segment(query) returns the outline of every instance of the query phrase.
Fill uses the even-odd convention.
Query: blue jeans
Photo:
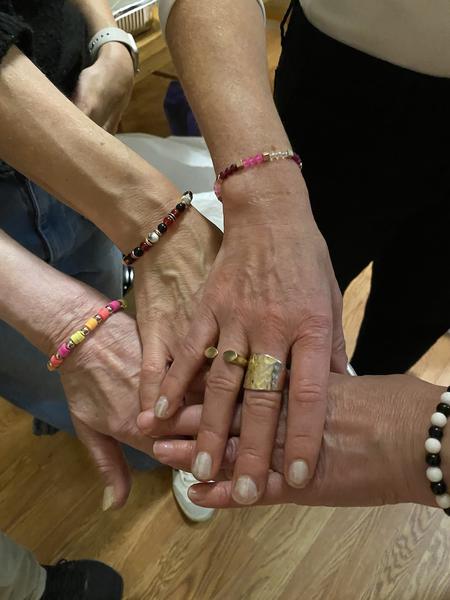
[[[120,252],[107,237],[88,220],[55,199],[42,189],[19,174],[11,174],[0,179],[0,228],[34,254],[58,270],[90,285],[112,299],[122,297],[123,268]],[[47,358],[15,330],[0,319],[0,395],[37,418],[57,428],[70,433],[74,432],[63,388],[58,374],[49,372],[46,367]],[[124,447],[125,452],[130,463],[137,468],[152,468],[158,463],[134,449]],[[3,290],[3,293],[10,294],[13,302],[21,302],[13,290]]]

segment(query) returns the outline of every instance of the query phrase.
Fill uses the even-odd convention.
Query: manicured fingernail
[[[195,477],[200,480],[207,481],[211,479],[212,459],[209,453],[205,452],[199,452],[197,455],[193,465],[192,472]]]
[[[188,496],[192,502],[197,503],[199,503],[203,502],[204,498],[204,493],[198,485],[194,485],[188,488]]]
[[[347,373],[352,376],[357,376],[357,374],[356,372],[350,363],[347,363]]]
[[[257,500],[258,496],[258,492],[257,487],[255,483],[251,477],[247,476],[240,476],[236,482],[233,488],[232,496],[235,501],[240,504],[248,505],[253,504]]]
[[[113,486],[107,486],[104,490],[102,505],[102,510],[105,512],[109,510],[113,505],[115,503],[115,499],[114,490]]]
[[[156,441],[153,445],[153,451],[156,457],[161,460],[164,460],[171,451],[173,447],[171,443],[166,441]]]
[[[154,412],[157,417],[159,418],[163,418],[166,416],[168,409],[169,403],[168,405],[168,400],[166,396],[161,396],[158,400],[154,408]]]
[[[297,460],[291,463],[288,474],[289,484],[295,487],[300,488],[304,487],[308,483],[309,479],[309,469],[307,463],[303,460]]]

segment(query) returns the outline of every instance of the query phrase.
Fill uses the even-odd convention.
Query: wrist
[[[130,83],[134,82],[134,69],[133,60],[129,49],[122,42],[110,42],[105,44],[99,49],[96,62],[101,60],[111,71],[111,76],[115,77],[119,75],[127,79]]]
[[[412,502],[436,507],[435,499],[426,476],[426,466],[425,458],[426,452],[424,447],[430,425],[430,418],[439,402],[440,396],[446,389],[414,378],[404,377],[407,382],[404,392],[404,413],[408,418],[399,420],[403,427],[403,436],[399,436],[399,443],[403,447],[398,451],[404,456],[401,468],[404,473],[405,480],[403,488],[400,492],[399,502]],[[445,451],[446,442],[444,433],[442,454],[443,462],[442,468],[445,480],[450,481],[450,460],[446,466]]]
[[[265,163],[255,167],[238,172],[222,183],[222,197],[225,218],[230,225],[237,224],[244,216],[254,220],[265,222],[291,222],[292,218],[290,215],[298,214],[300,218],[311,220],[312,216],[307,188],[300,169],[294,161],[289,159]]]

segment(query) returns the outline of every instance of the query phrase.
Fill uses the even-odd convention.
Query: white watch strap
[[[92,61],[96,61],[95,60],[101,47],[105,44],[111,42],[118,42],[127,46],[132,58],[135,72],[138,72],[138,53],[135,41],[132,35],[119,28],[113,27],[108,27],[97,32],[90,41],[88,47]]]

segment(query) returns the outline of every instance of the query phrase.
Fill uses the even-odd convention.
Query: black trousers
[[[373,260],[371,290],[352,363],[358,374],[404,372],[412,366],[450,326],[450,80],[428,76],[398,67],[355,50],[326,36],[308,22],[296,0],[291,6],[292,12],[275,81],[275,100],[293,147],[303,158],[305,176],[316,221],[327,242],[338,282],[342,291]]]

